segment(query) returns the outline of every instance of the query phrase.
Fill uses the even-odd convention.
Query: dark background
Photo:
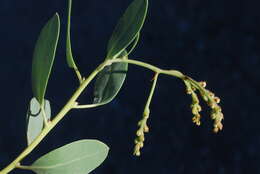
[[[130,57],[157,65],[162,68],[170,68],[177,69],[199,81],[204,79],[208,84],[208,88],[214,91],[221,99],[221,105],[225,115],[224,130],[218,134],[212,134],[212,123],[209,117],[209,110],[204,108],[202,126],[196,127],[191,121],[192,115],[189,107],[191,100],[189,96],[185,94],[184,87],[181,81],[161,75],[151,107],[150,133],[146,135],[145,147],[142,151],[142,156],[138,158],[132,155],[137,121],[141,118],[144,105],[150,89],[152,73],[136,66],[130,66],[128,76],[124,86],[115,100],[111,103],[103,107],[81,111],[73,110],[62,121],[46,138],[32,154],[24,160],[24,164],[29,164],[42,155],[51,150],[70,142],[86,138],[98,139],[106,143],[111,148],[107,160],[92,174],[130,174],[134,173],[191,174],[242,174],[249,173],[256,174],[260,173],[259,164],[260,160],[259,111],[259,96],[260,54],[258,46],[260,45],[260,20],[259,3],[255,1],[220,0],[216,1],[200,0],[172,0],[154,1],[150,0],[150,5],[148,17],[143,29],[138,47]],[[31,63],[34,46],[41,28],[50,17],[57,11],[62,19],[62,31],[52,75],[49,82],[46,98],[52,102],[52,113],[57,113],[69,98],[78,85],[77,80],[71,69],[67,68],[65,57],[65,37],[66,11],[67,2],[59,0],[0,0],[0,28],[1,76],[0,165],[1,169],[14,159],[26,146],[25,118],[28,103],[32,96],[31,87]],[[82,74],[88,75],[103,59],[106,53],[106,44],[119,18],[132,0],[75,0],[73,8],[72,29],[72,37],[73,51]],[[80,102],[89,102],[92,96],[92,86],[80,98]],[[28,171],[14,171],[13,173],[31,173]]]

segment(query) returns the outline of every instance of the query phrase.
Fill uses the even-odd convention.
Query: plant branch
[[[176,77],[182,79],[186,78],[185,77],[185,75],[183,75],[180,71],[172,70],[164,70],[159,68],[155,66],[144,62],[131,59],[122,59],[118,58],[116,59],[108,60],[108,64],[109,63],[113,64],[111,63],[123,62],[136,65],[139,66],[149,69],[155,72],[155,73],[164,74]]]
[[[80,70],[79,72],[78,68],[73,68],[76,74],[80,84],[81,84],[84,80],[81,75]]]
[[[77,99],[84,90],[94,78],[98,73],[100,71],[107,65],[107,62],[106,61],[101,64],[91,73],[89,77],[85,79],[67,103],[61,110],[54,118],[53,120],[49,122],[48,126],[44,128],[38,137],[21,153],[17,158],[1,171],[0,170],[0,174],[6,174],[13,170],[13,169],[17,167],[17,163],[18,165],[22,159],[23,160],[27,155],[31,153],[44,138],[59,122],[75,105]]]
[[[107,60],[107,65],[112,65],[110,64],[122,62],[131,64],[136,65],[142,67],[143,67],[152,71],[159,75],[159,74],[163,74],[173,76],[182,79],[186,78],[187,77],[180,72],[181,71],[173,70],[164,70],[159,68],[155,66],[144,62],[131,59],[126,59],[116,58],[118,59]],[[73,107],[76,109],[84,109],[93,108],[101,105],[97,104],[92,104],[80,105],[78,104]]]
[[[77,104],[72,108],[77,109],[83,109],[94,108],[100,106],[101,106],[101,105],[97,103],[98,104],[94,104],[82,105]]]
[[[153,84],[151,88],[150,93],[145,106],[143,114],[143,118],[138,122],[138,126],[139,128],[136,133],[137,137],[135,140],[135,142],[134,155],[139,156],[141,155],[140,149],[143,148],[144,144],[145,137],[145,133],[147,133],[149,132],[149,128],[147,124],[147,121],[150,115],[150,106],[155,89],[157,82],[159,74],[157,73],[156,73],[153,79]]]
[[[121,59],[117,59],[107,60],[100,64],[87,78],[83,80],[79,87],[63,108],[61,110],[54,118],[54,119],[47,124],[49,125],[45,127],[40,134],[22,153],[12,162],[6,167],[2,170],[1,169],[0,174],[6,174],[8,173],[14,169],[19,167],[20,162],[38,146],[38,145],[46,136],[60,121],[71,109],[75,108],[80,109],[87,108],[91,108],[99,106],[98,104],[82,105],[78,105],[76,100],[77,100],[80,95],[89,84],[101,70],[105,67],[118,62],[123,62],[140,66],[149,69],[153,71],[158,75],[160,74],[164,74],[176,77],[182,79],[186,78],[185,77],[181,72],[174,70],[163,70],[157,67],[147,63],[135,60],[125,59]],[[148,105],[149,103],[149,98],[148,100]]]
[[[154,93],[158,78],[159,74],[157,73],[156,73],[153,79],[151,80],[153,80],[153,84],[151,89],[150,92],[147,102],[145,106],[145,110],[147,110],[148,108],[148,111],[151,103],[152,98]]]

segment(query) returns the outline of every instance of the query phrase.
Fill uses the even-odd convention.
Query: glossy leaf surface
[[[55,57],[56,49],[58,41],[60,29],[60,22],[58,14],[55,14],[47,23],[42,30],[38,39],[34,50],[32,66],[32,87],[34,96],[38,101],[41,105],[43,103],[46,90],[53,63]]]
[[[112,59],[118,57],[134,40],[138,35],[144,23],[146,17],[148,6],[148,0],[134,0],[127,9],[124,14],[120,19],[109,41],[107,51],[107,59]]]
[[[36,99],[37,98],[32,98],[30,102],[29,107],[27,113],[27,118],[26,116],[27,124],[27,141],[28,145],[40,134],[44,126],[43,112],[41,111],[41,107],[39,103]],[[44,107],[47,120],[50,119],[51,115],[51,110],[50,103],[48,100],[44,100]]]
[[[33,163],[29,168],[38,174],[85,174],[90,172],[96,168],[104,161],[107,156],[109,149],[105,144],[99,141],[95,140],[81,140],[66,145],[57,149],[56,149],[41,157]]]
[[[95,83],[94,90],[94,102],[92,102],[96,104],[99,103],[102,105],[108,103],[113,100],[121,88],[124,82],[128,68],[128,64],[126,63],[115,63],[111,65],[104,68],[98,75]],[[123,59],[127,59],[127,52],[125,51],[119,56],[123,58]]]

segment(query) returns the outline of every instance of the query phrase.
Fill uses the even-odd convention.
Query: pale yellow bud
[[[146,125],[145,124],[144,131],[146,133],[150,132],[149,131],[149,127]]]
[[[136,133],[137,136],[139,137],[143,135],[143,131],[139,129]]]
[[[134,155],[139,156],[141,155],[140,151],[138,151],[134,153]]]
[[[221,101],[219,97],[215,97],[214,99],[216,103],[220,103],[220,101]]]
[[[204,88],[206,87],[207,83],[204,81],[198,83]]]
[[[141,142],[144,142],[145,140],[144,134],[143,136],[142,134],[139,138]]]
[[[214,129],[213,127],[213,132],[216,133],[218,133],[219,130],[216,126]]]

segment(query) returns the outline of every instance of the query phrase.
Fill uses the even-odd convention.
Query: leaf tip
[[[101,141],[96,139],[90,139],[90,141],[101,144],[102,145],[106,148],[107,151],[109,151],[109,149],[110,149],[108,145],[107,145]]]
[[[58,12],[56,12],[53,17],[53,19],[55,19],[56,20],[58,24],[58,29],[60,26],[60,18]]]
[[[57,11],[54,15],[54,17],[59,18],[59,15]]]

